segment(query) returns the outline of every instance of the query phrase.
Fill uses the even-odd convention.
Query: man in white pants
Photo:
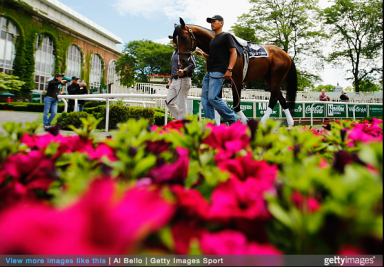
[[[196,67],[195,59],[193,55],[190,58],[188,67],[181,69],[179,65],[177,43],[173,42],[175,49],[171,59],[172,67],[172,71],[170,80],[167,86],[169,88],[166,100],[166,104],[171,113],[175,120],[183,120],[187,114],[187,98],[189,90],[191,87],[191,78],[194,71]],[[169,36],[170,40],[174,37]]]

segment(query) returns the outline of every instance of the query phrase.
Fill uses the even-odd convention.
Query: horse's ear
[[[185,22],[184,21],[180,16],[180,23],[182,28],[186,27],[185,26]]]

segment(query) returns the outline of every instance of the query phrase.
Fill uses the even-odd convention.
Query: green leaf
[[[268,208],[272,215],[278,220],[286,226],[291,229],[293,228],[293,223],[290,217],[283,208],[276,203],[272,202],[271,202],[269,203],[268,204]]]

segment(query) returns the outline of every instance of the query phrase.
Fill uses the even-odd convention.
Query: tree
[[[382,84],[378,83],[371,77],[367,76],[366,78],[360,81],[359,88],[361,92],[370,92],[383,90]]]
[[[132,41],[125,45],[122,55],[117,59],[116,66],[116,71],[121,78],[121,82],[123,85],[130,86],[135,82],[147,82],[148,76],[149,74],[167,75],[171,75],[171,57],[174,50],[171,45],[165,45],[156,43],[149,40],[140,40],[138,41]]]
[[[383,24],[383,0],[335,0],[334,5],[325,9],[322,14],[325,20],[325,24],[329,25],[330,32],[332,37],[334,50],[327,59],[335,64],[347,61],[352,65],[352,69],[348,71],[352,73],[353,84],[356,92],[360,92],[360,83],[368,76],[372,74],[382,72]]]
[[[321,51],[318,49],[321,38],[325,36],[319,28],[316,22],[317,10],[317,0],[250,0],[254,5],[250,12],[239,17],[238,22],[232,29],[235,33],[242,33],[245,35],[251,35],[255,32],[254,40],[277,45],[290,55],[294,61],[298,55],[314,55],[321,56]]]
[[[315,89],[314,87],[313,91],[321,92],[324,88],[325,92],[333,92],[333,90],[336,86],[329,84],[325,85],[318,85]]]
[[[322,69],[322,61],[318,60],[322,58],[322,54],[319,48],[321,39],[326,36],[321,30],[316,22],[318,13],[317,0],[250,0],[254,5],[248,14],[244,14],[238,18],[238,23],[231,28],[234,34],[244,39],[258,43],[262,43],[273,44],[281,48],[290,55],[295,62],[298,72],[298,90],[302,91],[306,88],[313,88],[315,82],[322,80],[318,75],[310,73],[309,68]],[[315,57],[311,59],[310,68],[304,66],[303,62],[308,56]],[[265,87],[267,84],[259,82],[258,87]]]
[[[22,88],[20,87],[25,84],[25,82],[18,80],[20,79],[16,76],[6,74],[2,72],[0,72],[0,93],[12,91],[18,91]]]
[[[195,56],[196,67],[193,74],[192,83],[198,87],[201,88],[203,79],[206,73],[206,62],[204,58],[204,57],[196,55]]]
[[[231,31],[237,36],[243,39],[257,44],[261,42],[261,40],[256,36],[256,32],[253,26],[253,20],[251,19],[249,14],[243,14],[239,19],[238,23],[231,27]]]

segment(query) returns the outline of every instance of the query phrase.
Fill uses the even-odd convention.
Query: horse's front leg
[[[268,107],[260,121],[263,125],[265,125],[270,116],[273,112],[273,109],[277,103],[280,90],[279,85],[279,84],[273,81],[271,81],[267,79],[264,80],[269,84],[271,91],[271,96],[270,98]]]
[[[241,104],[240,106],[241,100],[242,83],[238,81],[232,85],[233,104],[234,109],[237,114],[239,117],[241,122],[245,125],[247,125],[248,120],[244,114],[241,110]]]

